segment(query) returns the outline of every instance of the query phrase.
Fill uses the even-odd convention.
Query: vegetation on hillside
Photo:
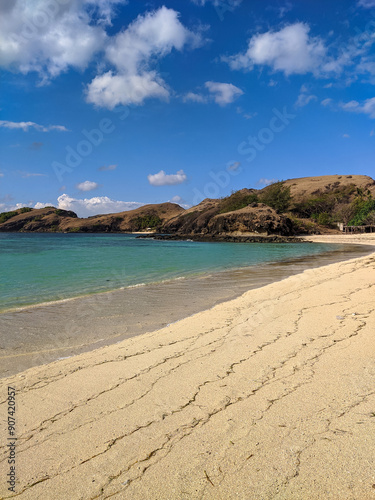
[[[370,190],[365,194],[361,188],[357,188],[357,193],[355,198],[352,204],[352,211],[353,213],[352,217],[348,223],[348,225],[356,226],[367,225],[375,224],[375,199],[373,199]]]
[[[295,203],[292,209],[293,214],[303,219],[312,219],[320,225],[328,227],[334,227],[338,221],[347,224],[353,215],[353,209],[351,206],[350,201],[356,191],[356,187],[354,184],[343,186],[337,184],[326,186],[327,191],[318,190],[310,197],[308,197],[299,202]]]
[[[29,212],[33,210],[32,208],[26,207],[22,207],[22,208],[15,211],[4,212],[0,213],[0,224],[5,222],[11,218],[17,215]]]
[[[284,213],[289,209],[291,202],[291,197],[290,188],[284,185],[283,181],[278,181],[265,188],[259,196],[259,201],[269,206],[275,210],[279,213]]]
[[[151,215],[140,216],[131,220],[131,222],[134,227],[134,231],[139,231],[144,230],[148,228],[154,229],[158,227],[163,223],[162,219],[158,216],[154,214],[149,214]]]
[[[220,204],[220,208],[218,213],[225,213],[238,210],[244,208],[252,203],[256,203],[259,201],[257,193],[253,193],[249,194],[239,191],[235,192],[232,192],[232,194],[222,199]]]

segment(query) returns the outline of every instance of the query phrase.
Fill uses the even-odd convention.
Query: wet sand
[[[340,245],[336,251],[321,255],[229,271],[161,283],[83,297],[35,307],[26,307],[20,310],[0,314],[0,377],[8,376],[32,367],[115,343],[134,336],[159,329],[169,324],[238,296],[250,289],[254,289],[302,272],[306,269],[325,265],[365,254],[371,252],[371,246]]]

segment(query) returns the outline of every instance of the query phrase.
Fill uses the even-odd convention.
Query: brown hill
[[[113,214],[99,215],[87,218],[78,218],[74,212],[67,211],[50,207],[39,209],[20,209],[14,212],[7,212],[11,216],[0,224],[0,232],[7,232],[17,231],[26,232],[100,232],[130,232],[154,230],[159,228],[170,219],[184,212],[183,208],[176,204],[170,203],[161,203],[163,204],[146,205],[133,210]],[[3,213],[3,219],[9,216]]]
[[[336,189],[346,188],[352,186],[365,190],[369,190],[375,198],[375,182],[370,176],[356,175],[329,175],[325,176],[321,176],[290,179],[283,182],[286,187],[290,187],[292,198],[295,203],[304,199],[318,194],[330,192]]]
[[[272,235],[289,236],[302,233],[316,233],[338,231],[337,222],[347,223],[351,220],[375,221],[375,182],[371,177],[358,175],[332,175],[287,180],[259,190],[245,188],[221,199],[206,199],[197,205],[186,210],[176,204],[168,203],[143,206],[134,210],[119,213],[95,216],[83,219],[77,217],[75,213],[50,207],[38,210],[25,208],[12,212],[0,214],[0,231],[77,232],[120,232],[155,231],[177,235],[207,236]]]

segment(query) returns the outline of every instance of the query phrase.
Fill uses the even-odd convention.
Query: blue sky
[[[221,197],[243,187],[259,188],[274,180],[317,175],[360,174],[374,176],[375,114],[375,0],[329,2],[318,0],[291,1],[239,0],[172,0],[143,2],[132,0],[34,0],[5,0],[0,5],[0,58],[1,80],[0,113],[0,211],[22,206],[42,207],[48,204],[72,210],[83,216],[127,210],[144,204],[173,201],[189,207],[207,197]]]

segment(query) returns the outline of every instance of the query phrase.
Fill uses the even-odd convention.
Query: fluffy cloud
[[[11,129],[21,129],[26,132],[31,128],[44,132],[48,132],[53,130],[60,131],[69,131],[65,126],[57,125],[50,125],[46,127],[30,121],[26,122],[16,122],[0,120],[0,127]]]
[[[108,197],[96,197],[85,199],[77,199],[65,194],[58,197],[58,208],[68,210],[73,210],[80,217],[87,217],[92,215],[113,213],[131,210],[144,205],[144,203],[113,200]]]
[[[155,72],[146,72],[142,74],[125,75],[123,74],[114,74],[110,71],[102,75],[95,77],[88,87],[86,101],[101,107],[112,109],[120,104],[125,105],[134,104],[141,105],[146,98],[155,98],[168,99],[169,92],[165,83],[159,78]]]
[[[346,103],[340,103],[340,107],[344,110],[350,112],[361,113],[366,114],[370,116],[370,118],[375,118],[375,98],[370,98],[360,103],[354,100]]]
[[[187,177],[183,170],[178,171],[176,174],[167,174],[162,170],[156,174],[152,174],[148,175],[148,180],[151,185],[156,186],[173,185],[180,184],[186,181]]]
[[[37,202],[33,207],[33,208],[38,209],[44,208],[48,206],[53,206],[53,204],[49,203],[45,203]],[[18,205],[20,205],[19,203]]]
[[[270,31],[265,33],[254,35],[249,41],[247,51],[225,59],[229,64],[232,69],[237,69],[252,70],[255,65],[264,65],[269,66],[275,71],[283,71],[285,75],[298,74],[305,74],[309,72],[316,73],[320,67],[326,55],[326,49],[322,41],[309,35],[310,27],[306,24],[298,22],[294,24],[287,26],[279,31]]]
[[[233,102],[238,97],[243,94],[242,90],[232,84],[216,82],[210,81],[205,82],[205,86],[212,95],[216,103],[222,106]]]
[[[81,191],[91,191],[97,189],[99,186],[100,185],[95,182],[94,182],[86,180],[86,181],[83,182],[76,185],[78,186],[75,187]]]
[[[150,68],[155,59],[167,56],[173,49],[181,51],[186,45],[197,46],[202,42],[200,36],[190,31],[182,25],[178,18],[178,12],[164,7],[139,17],[123,31],[115,36],[109,43],[106,50],[106,58],[114,67],[117,72],[109,71],[96,77],[87,87],[87,101],[94,104],[111,109],[118,105],[142,104],[144,100],[151,97],[165,99],[169,98],[170,92],[167,85],[158,73]]]
[[[32,2],[25,0],[3,1],[0,6],[0,67],[25,73],[32,71],[38,71],[46,81],[71,67],[83,69],[87,66],[95,53],[103,49],[107,40],[107,36],[103,26],[110,23],[116,4],[125,3],[121,0],[65,0],[61,1],[43,0],[36,0]]]

